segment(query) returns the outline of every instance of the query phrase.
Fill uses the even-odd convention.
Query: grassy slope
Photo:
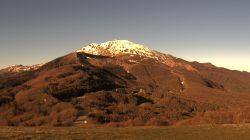
[[[48,127],[35,128],[29,127],[0,127],[0,139],[44,139],[49,140],[56,139],[60,139],[89,140],[99,140],[97,139],[118,140],[250,140],[250,125],[213,125],[209,126],[189,126],[167,127],[139,127],[117,128],[87,128],[67,127],[69,128],[61,127],[62,128]]]

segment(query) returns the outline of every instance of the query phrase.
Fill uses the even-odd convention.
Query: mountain
[[[189,62],[179,58],[153,50],[141,45],[125,40],[115,40],[99,44],[92,43],[76,51],[51,61],[35,69],[17,72],[8,72],[0,75],[0,125],[23,126],[39,126],[43,125],[64,126],[78,125],[83,126],[95,125],[99,124],[112,126],[157,125],[193,124],[210,123],[246,123],[250,121],[249,103],[250,99],[250,73],[230,70],[223,68],[219,68],[209,63]]]
[[[27,71],[35,70],[41,67],[43,64],[35,64],[37,65],[28,66],[18,65],[14,65],[1,70],[0,69],[0,73],[15,73]]]

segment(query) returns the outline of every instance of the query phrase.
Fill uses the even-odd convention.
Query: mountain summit
[[[37,64],[35,65],[29,66],[17,65],[13,65],[6,68],[0,70],[0,73],[8,73],[8,72],[12,73],[16,73],[28,71],[35,70],[41,67],[43,64]]]
[[[162,54],[156,51],[150,49],[142,45],[134,43],[130,41],[126,40],[115,40],[111,41],[108,41],[100,44],[94,43],[92,43],[76,51],[77,52],[82,52],[91,54],[95,55],[112,56],[122,55],[126,54],[133,55],[137,55],[151,58],[155,58],[157,59],[162,58]]]
[[[76,51],[79,52],[84,52],[96,55],[101,55],[105,53],[103,52],[109,53],[113,55],[117,55],[122,53],[125,54],[130,54],[147,55],[151,55],[152,53],[152,51],[148,48],[144,47],[143,45],[137,44],[127,40],[112,40],[114,41],[109,41],[99,44],[96,43],[92,43],[86,46],[79,50]]]

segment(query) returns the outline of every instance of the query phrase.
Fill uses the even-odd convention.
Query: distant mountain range
[[[10,66],[6,68],[0,70],[0,73],[15,73],[27,71],[35,70],[41,67],[43,64],[38,64],[30,66],[16,65]]]
[[[250,96],[250,73],[246,72],[234,71],[223,68],[219,68],[209,63],[190,62],[173,56],[169,54],[164,54],[141,45],[125,40],[115,40],[99,44],[92,43],[76,51],[46,63],[28,67],[20,65],[9,67],[0,71],[0,125],[10,125],[15,126],[19,125],[30,126],[52,125],[53,126],[69,126],[76,125],[80,126],[89,125],[129,126],[142,125],[162,125],[185,124],[218,123],[245,123],[250,122],[250,112],[249,108]]]

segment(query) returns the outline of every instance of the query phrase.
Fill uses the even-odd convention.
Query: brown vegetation
[[[208,64],[192,63],[177,59],[171,60],[171,63],[178,63],[178,66],[169,66],[163,63],[157,63],[152,59],[137,57],[138,56],[130,57],[126,55],[115,58],[73,53],[66,56],[59,58],[44,65],[39,70],[3,75],[0,74],[0,125],[23,126],[39,126],[43,125],[56,126],[67,126],[76,125],[76,122],[81,125],[88,125],[99,124],[109,126],[152,126],[156,125],[160,126],[178,124],[184,124],[211,123],[215,124],[236,123],[250,123],[250,110],[248,106],[250,95],[246,94],[250,92],[250,74],[218,68]],[[132,63],[127,60],[135,59],[140,63]],[[190,66],[193,70],[187,69],[186,66]]]

